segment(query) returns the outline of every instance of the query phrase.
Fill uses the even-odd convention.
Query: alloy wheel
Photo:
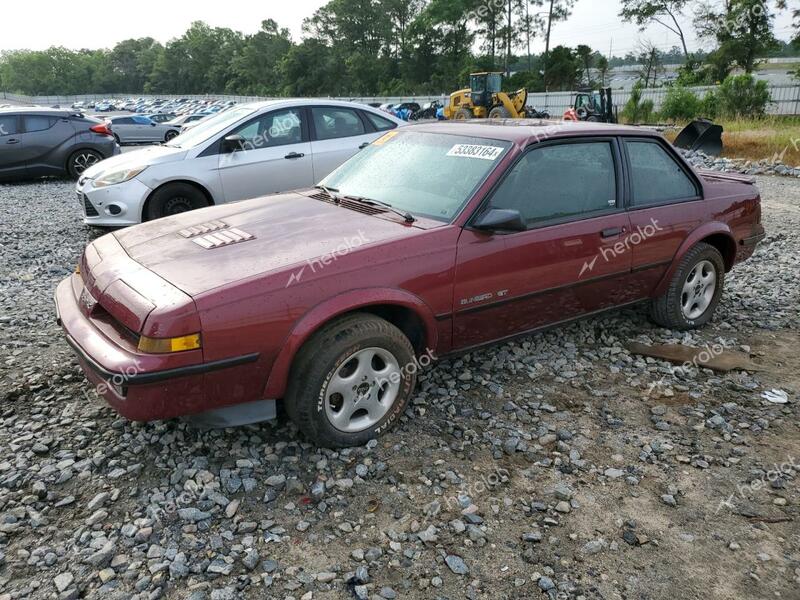
[[[681,306],[683,314],[687,319],[693,320],[702,316],[711,304],[713,300],[717,284],[717,272],[713,263],[708,260],[704,260],[697,263],[686,278],[681,295]]]
[[[388,412],[397,398],[402,380],[402,373],[398,361],[392,353],[382,348],[372,347],[357,351],[340,363],[326,385],[324,396],[325,410],[330,423],[338,430],[348,433],[357,433],[375,426]]]

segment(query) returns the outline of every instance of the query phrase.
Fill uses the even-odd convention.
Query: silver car
[[[165,123],[158,123],[143,115],[109,117],[108,120],[118,144],[135,143],[158,143],[167,142],[179,135],[181,129]]]
[[[130,225],[212,205],[252,198],[289,190],[311,187],[372,142],[407,124],[391,115],[360,104],[330,100],[284,99],[237,106],[200,121],[192,128],[166,144],[137,150],[103,162],[85,172],[78,182],[77,188],[87,225],[116,227]]]

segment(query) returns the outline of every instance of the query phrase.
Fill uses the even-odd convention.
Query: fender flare
[[[325,324],[344,314],[379,305],[391,305],[408,309],[414,312],[424,324],[426,347],[436,349],[438,341],[438,332],[434,313],[426,303],[418,297],[404,290],[389,288],[370,288],[349,291],[324,301],[308,311],[297,321],[281,345],[281,349],[272,366],[263,397],[276,399],[284,396],[292,364],[297,353],[306,341]]]
[[[666,291],[682,259],[689,250],[698,243],[707,238],[713,235],[723,235],[730,239],[735,247],[735,238],[728,225],[720,222],[710,222],[702,225],[690,233],[680,246],[674,256],[669,267],[658,284],[653,294],[653,298],[663,295]]]

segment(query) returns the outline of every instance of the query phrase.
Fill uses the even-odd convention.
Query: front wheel
[[[165,135],[165,142],[169,142],[170,141],[179,135],[179,132],[178,132],[174,130],[169,130]]]
[[[309,440],[322,447],[349,447],[362,445],[391,428],[403,413],[413,391],[419,366],[410,341],[397,327],[378,317],[365,313],[348,316],[333,322],[314,335],[302,348],[295,360],[284,404],[290,417]]]
[[[687,252],[675,273],[665,294],[653,301],[651,307],[651,316],[657,324],[679,330],[688,330],[702,327],[711,320],[722,295],[725,273],[725,264],[722,256],[716,248],[706,243],[699,243]]]
[[[497,106],[492,108],[488,115],[490,119],[507,119],[511,118],[511,113],[503,106]]]
[[[175,215],[208,206],[209,202],[202,192],[192,185],[181,183],[167,185],[157,190],[150,199],[147,205],[144,216],[147,221]]]

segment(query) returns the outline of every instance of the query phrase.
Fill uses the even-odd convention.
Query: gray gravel
[[[677,333],[652,326],[642,308],[621,311],[442,362],[423,375],[411,406],[397,430],[361,448],[336,452],[307,445],[287,421],[222,431],[197,431],[180,420],[137,425],[123,420],[94,397],[53,321],[52,294],[56,283],[72,270],[84,244],[98,234],[82,227],[71,183],[56,181],[0,186],[0,598],[162,598],[370,598],[796,598],[800,578],[798,377],[800,182],[790,178],[760,178],[768,237],[753,259],[732,273],[716,320],[701,332]],[[666,363],[631,354],[624,346],[628,341],[714,345],[749,353],[769,371],[718,374],[705,370],[676,370]],[[776,387],[788,392],[789,404],[769,404],[760,394]]]

